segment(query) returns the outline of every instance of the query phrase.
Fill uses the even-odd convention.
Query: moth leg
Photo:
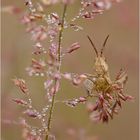
[[[85,73],[83,74],[85,75],[89,78],[95,78],[96,76],[96,75]]]

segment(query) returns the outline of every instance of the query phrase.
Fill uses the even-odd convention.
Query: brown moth
[[[109,34],[105,39],[105,40],[100,51],[100,53],[97,49],[89,36],[87,36],[95,52],[96,56],[94,66],[94,74],[86,74],[87,78],[84,83],[85,86],[89,94],[98,93],[107,93],[111,94],[114,91],[119,89],[119,91],[120,93],[123,89],[124,85],[126,82],[128,77],[127,76],[126,72],[125,72],[121,70],[114,81],[111,80],[109,72],[109,68],[105,58],[103,54],[104,54],[104,50],[108,39],[109,38]]]
[[[120,71],[117,75],[114,81],[111,80],[109,72],[109,68],[105,58],[103,54],[109,35],[108,35],[105,40],[100,51],[100,52],[97,50],[90,37],[88,36],[87,36],[95,52],[96,56],[94,66],[94,74],[85,74],[87,77],[85,81],[84,80],[84,85],[87,91],[88,95],[88,97],[95,97],[97,98],[95,104],[91,107],[90,108],[90,118],[95,121],[109,122],[109,118],[113,119],[114,114],[118,114],[118,109],[122,107],[122,101],[131,100],[133,99],[133,97],[128,95],[123,94],[124,86],[128,78],[126,72],[122,71],[122,68]]]

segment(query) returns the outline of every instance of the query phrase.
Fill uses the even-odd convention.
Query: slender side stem
[[[67,5],[65,3],[64,8],[62,19],[61,23],[62,21],[61,26],[61,27],[59,35],[59,39],[58,50],[58,61],[61,62],[61,45],[63,33],[64,27],[65,16],[66,16]],[[60,71],[60,67],[59,65],[59,69]]]
[[[57,71],[60,71],[61,59],[61,46],[63,33],[64,27],[65,16],[66,16],[67,5],[65,3],[64,8],[62,18],[60,32],[59,33],[58,48],[58,61],[59,65],[57,69],[59,70]],[[49,134],[51,127],[52,118],[53,112],[55,105],[55,100],[56,94],[54,94],[52,98],[51,106],[49,114],[48,123],[48,131],[47,129],[48,133],[47,132],[46,136],[45,140],[48,140],[49,136]],[[55,85],[57,82],[57,80],[55,80]]]

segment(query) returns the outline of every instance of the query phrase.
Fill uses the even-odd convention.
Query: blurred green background
[[[98,16],[93,20],[79,20],[78,23],[84,27],[84,31],[80,32],[75,32],[71,30],[64,31],[63,47],[67,47],[74,42],[78,41],[81,45],[81,49],[71,55],[66,56],[63,62],[62,72],[93,73],[93,67],[95,54],[91,50],[90,44],[86,37],[87,34],[93,38],[97,47],[100,47],[107,34],[110,34],[110,38],[107,45],[105,52],[109,66],[112,80],[121,67],[126,69],[129,77],[126,87],[126,93],[135,97],[135,101],[133,102],[124,103],[123,109],[120,111],[119,115],[115,116],[113,121],[110,121],[109,124],[96,124],[90,121],[84,104],[73,109],[58,103],[54,111],[53,125],[53,131],[58,140],[80,140],[77,138],[72,137],[67,133],[74,130],[75,135],[79,135],[81,129],[86,129],[86,135],[90,137],[93,140],[96,136],[100,140],[138,140],[138,123],[139,119],[138,112],[138,78],[139,74],[138,65],[138,52],[139,48],[138,43],[138,0],[125,0],[119,4],[115,5],[109,10]],[[22,109],[11,101],[12,98],[17,97],[22,97],[22,96],[10,80],[16,76],[26,79],[31,92],[34,105],[39,109],[44,103],[44,99],[45,91],[43,87],[43,78],[33,77],[26,76],[25,68],[30,64],[32,56],[31,54],[32,44],[29,34],[25,33],[25,27],[19,23],[19,16],[11,15],[6,13],[2,13],[2,27],[1,25],[2,33],[2,88],[2,120],[17,120],[22,115],[21,113]],[[62,87],[63,87],[57,96],[58,99],[65,99],[84,95],[85,93],[83,88],[74,88],[71,84],[64,80],[62,83]],[[14,140],[21,139],[21,128],[16,125],[9,125],[2,122],[2,140]],[[67,19],[69,19],[77,13],[79,7],[79,3],[77,0],[74,5],[69,6],[67,13],[68,13]],[[2,0],[2,6],[15,5],[24,8],[23,1],[11,0]],[[48,10],[62,12],[62,5],[58,5]]]

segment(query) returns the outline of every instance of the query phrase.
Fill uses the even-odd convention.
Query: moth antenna
[[[104,42],[102,46],[102,48],[100,54],[102,56],[104,49],[106,45],[107,41],[109,37],[109,35],[106,36],[108,37],[106,37]]]
[[[97,56],[98,56],[98,52],[94,44],[89,36],[87,34],[87,37],[89,40]]]

